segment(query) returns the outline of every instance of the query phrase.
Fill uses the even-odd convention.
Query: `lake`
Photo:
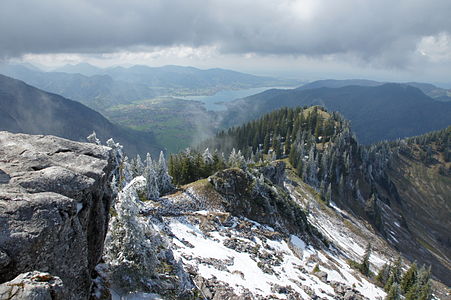
[[[262,87],[246,89],[236,90],[224,90],[220,91],[213,95],[205,96],[183,96],[181,97],[177,96],[176,98],[187,100],[193,100],[200,101],[204,103],[207,110],[214,111],[220,111],[226,109],[225,102],[229,102],[237,99],[260,93],[269,89],[291,89],[296,87],[289,87],[286,86],[282,87]]]

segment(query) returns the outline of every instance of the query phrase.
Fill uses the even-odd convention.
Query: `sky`
[[[144,64],[152,66],[173,65],[187,65],[203,68],[220,67],[257,74],[302,79],[339,78],[366,78],[379,80],[408,81],[412,80],[448,84],[451,88],[451,0],[443,0],[226,0],[14,0],[1,0],[0,5],[0,61],[27,62],[50,68],[70,63],[86,62],[99,66]]]

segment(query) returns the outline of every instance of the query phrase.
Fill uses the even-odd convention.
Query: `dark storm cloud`
[[[387,1],[343,0],[303,0],[299,1],[281,0],[211,0],[146,0],[67,0],[63,1],[51,0],[28,1],[22,0],[2,0],[0,4],[0,57],[16,57],[29,53],[105,53],[145,46],[163,46],[182,45],[195,47],[213,45],[223,52],[244,53],[310,55],[347,54],[369,61],[383,61],[389,64],[399,64],[414,51],[422,37],[451,31],[451,0],[413,0]]]

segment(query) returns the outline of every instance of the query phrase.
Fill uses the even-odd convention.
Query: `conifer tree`
[[[430,267],[426,268],[425,266],[422,266],[418,272],[418,281],[419,287],[417,300],[428,300],[432,298],[432,292],[431,273],[431,269]]]
[[[371,243],[368,243],[364,255],[361,265],[361,269],[362,273],[366,276],[369,276],[370,274],[370,263],[369,259],[371,254],[372,249],[371,248]]]
[[[270,133],[268,133],[270,132],[266,133],[264,140],[263,147],[263,151],[266,155],[267,154],[270,148]]]
[[[275,137],[273,143],[273,150],[275,154],[276,158],[277,159],[281,158],[283,152],[282,150],[282,146],[280,141],[281,139],[280,135],[279,135]]]
[[[150,277],[157,261],[149,239],[149,233],[151,230],[146,222],[142,222],[138,216],[141,206],[138,193],[145,189],[146,181],[143,175],[135,178],[128,184],[124,188],[118,195],[117,200],[114,206],[116,213],[111,219],[105,242],[105,256],[109,269],[111,278],[117,282],[124,282],[135,285],[144,278]],[[133,286],[128,288],[133,291]],[[122,288],[128,290],[127,286]]]
[[[412,286],[410,288],[405,295],[405,300],[416,300],[418,296],[419,290],[419,286],[417,282]]]
[[[123,186],[120,186],[120,181],[122,174],[122,170],[123,164],[122,166],[123,158],[122,145],[118,144],[120,143],[115,143],[113,139],[111,137],[106,143],[108,147],[110,147],[112,150],[113,163],[115,167],[113,171],[112,172],[113,176],[111,184],[110,184],[115,195],[121,188],[122,190]]]
[[[236,168],[244,168],[245,164],[245,160],[241,153],[241,151],[236,152],[235,148],[233,148],[232,151],[229,156],[228,163],[229,167]]]
[[[397,259],[396,260],[393,265],[392,272],[392,273],[394,277],[394,282],[398,283],[398,285],[401,281],[402,271],[402,262],[401,255],[398,255]]]
[[[157,174],[155,170],[155,166],[152,160],[150,153],[147,153],[147,155],[145,163],[145,168],[143,174],[146,180],[146,195],[147,199],[149,199],[153,200],[158,199],[160,195],[158,185],[158,181]]]
[[[391,263],[389,264],[386,263],[379,271],[375,279],[378,284],[383,287],[384,287],[388,280],[391,272]]]
[[[394,272],[391,272],[389,277],[384,287],[384,291],[388,293],[391,289],[394,283],[395,285],[396,283],[394,277],[395,279],[395,277],[393,273]]]
[[[172,177],[169,175],[168,170],[163,152],[161,151],[160,153],[159,160],[157,164],[156,173],[157,179],[157,183],[159,190],[159,194],[164,194],[169,192],[174,189],[174,187],[172,183]]]
[[[401,280],[400,287],[402,293],[407,293],[411,287],[415,284],[417,276],[417,267],[416,263],[413,263],[403,276]]]
[[[136,157],[133,161],[132,166],[132,171],[133,177],[136,177],[142,175],[144,171],[144,165],[139,154],[138,153]]]
[[[119,190],[122,190],[128,183],[132,181],[133,177],[133,175],[131,170],[131,166],[130,164],[127,156],[125,156],[120,164],[119,171]]]
[[[394,283],[390,288],[386,297],[385,300],[400,300],[400,292],[399,285],[396,283]]]

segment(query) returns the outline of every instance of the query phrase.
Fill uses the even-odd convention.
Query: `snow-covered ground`
[[[183,192],[155,201],[145,202],[141,218],[153,231],[161,236],[171,253],[169,263],[182,266],[183,276],[190,279],[200,292],[199,297],[209,299],[241,299],[383,299],[385,295],[384,291],[370,282],[357,271],[349,266],[347,259],[359,261],[365,252],[367,237],[378,239],[346,213],[335,206],[324,211],[307,189],[301,193],[291,186],[285,185],[294,200],[309,210],[308,219],[331,244],[329,249],[310,244],[308,237],[278,232],[271,227],[240,216],[233,216],[221,209],[220,204],[209,205],[207,196],[192,186]],[[370,259],[374,271],[382,265],[387,259],[375,250]],[[115,293],[112,299],[160,299],[154,294],[134,294],[121,298]],[[367,236],[360,236],[344,225],[345,220],[356,222],[355,226]],[[176,278],[181,273],[173,273],[171,278]]]
[[[347,264],[343,257],[336,256],[330,252],[324,252],[306,244],[301,238],[293,235],[287,238],[277,234],[273,235],[274,231],[270,228],[248,220],[244,218],[231,217],[226,226],[217,223],[214,231],[201,230],[193,217],[175,217],[166,219],[168,227],[173,235],[174,251],[175,256],[182,261],[186,268],[195,270],[197,274],[208,280],[213,279],[231,287],[237,295],[250,293],[255,297],[269,297],[273,299],[287,299],[288,295],[300,297],[299,299],[309,299],[314,295],[327,299],[335,299],[334,282],[338,282],[352,287],[366,297],[373,299],[381,299],[386,295],[383,291],[359,276]],[[320,272],[325,272],[328,276],[320,279],[314,269],[318,264]]]

